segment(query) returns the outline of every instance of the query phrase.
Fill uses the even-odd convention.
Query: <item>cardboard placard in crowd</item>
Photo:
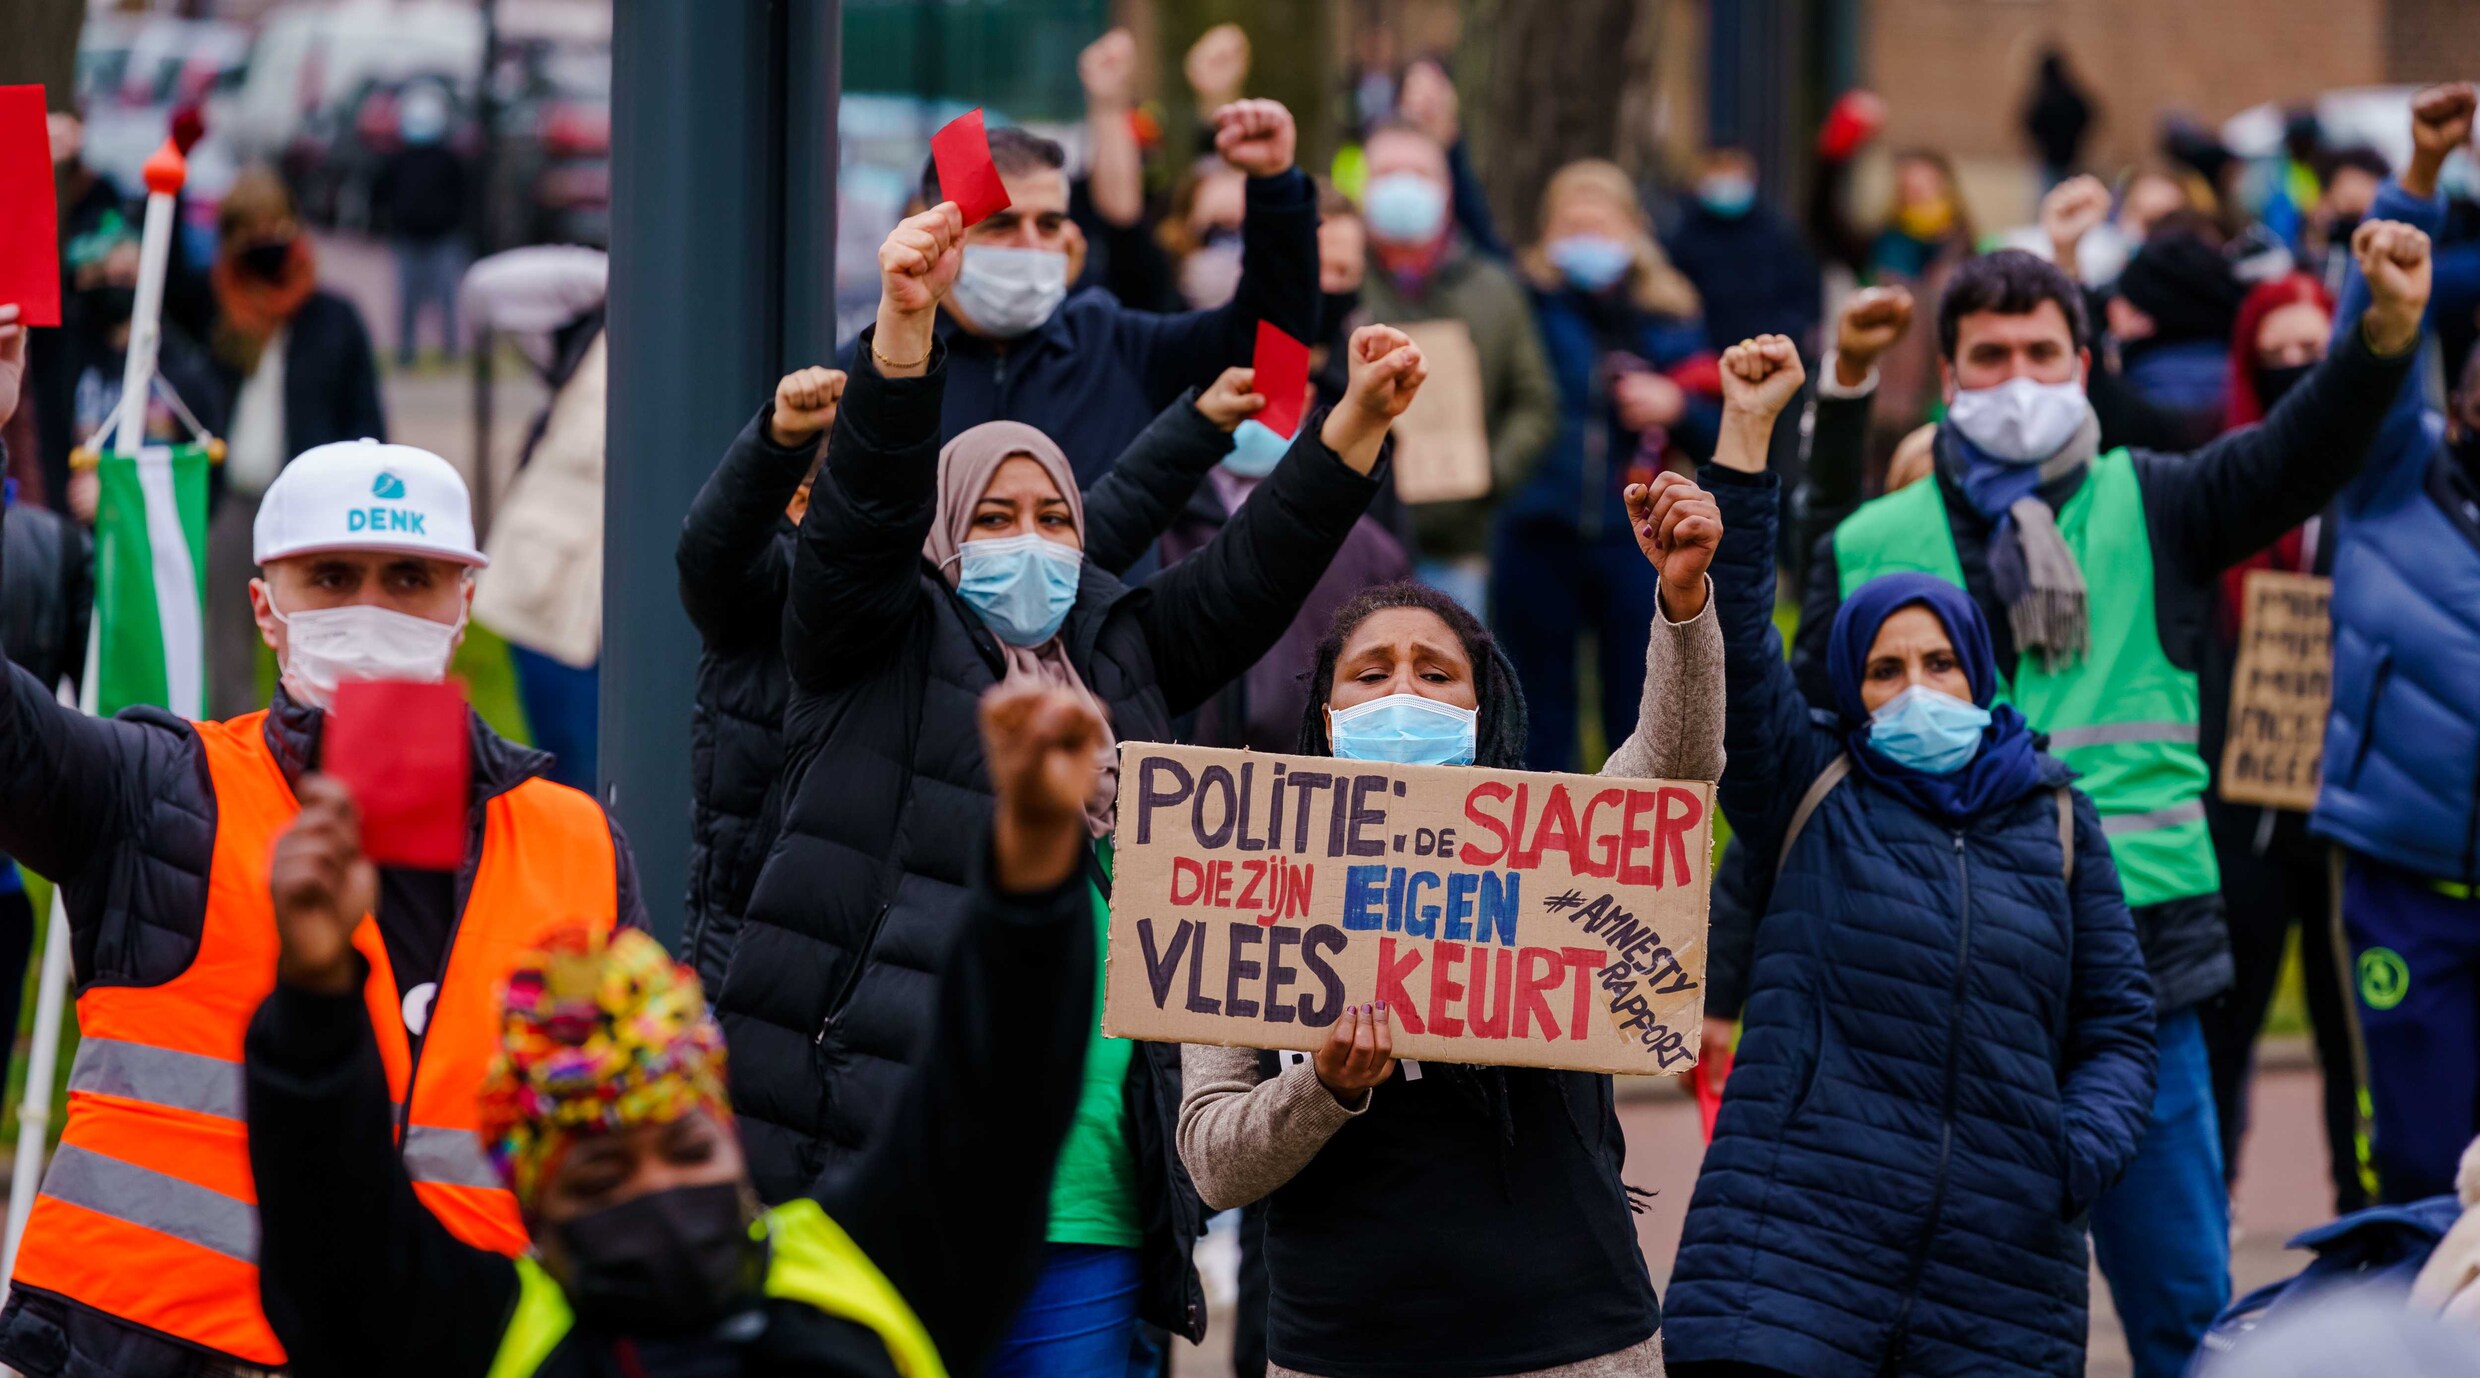
[[[1702,1020],[1714,786],[1703,783],[1380,763],[1122,742],[1103,1028],[1110,1036],[1305,1051],[1323,1046],[1345,1005],[1386,1001],[1398,1057],[1627,1073],[1678,1073],[1695,1065]]]
[[[2234,671],[2227,735],[2220,770],[2220,793],[2230,802],[2309,812],[2315,806],[2331,691],[2331,578],[2274,570],[2254,570],[2246,574],[2239,651]]]
[[[1458,319],[1395,324],[1421,349],[1428,380],[1393,427],[1393,470],[1397,498],[1406,503],[1444,502],[1485,496],[1491,491],[1490,440],[1484,408],[1479,358],[1467,325]]]

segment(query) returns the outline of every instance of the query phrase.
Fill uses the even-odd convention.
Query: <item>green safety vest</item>
[[[898,1372],[906,1378],[947,1378],[936,1346],[908,1303],[859,1246],[811,1199],[797,1198],[767,1212],[751,1231],[769,1243],[769,1262],[763,1290],[768,1297],[796,1301],[872,1329],[883,1342]],[[517,1258],[521,1292],[487,1378],[530,1378],[555,1351],[572,1326],[572,1312],[560,1286],[530,1257]]]
[[[2034,728],[2050,734],[2050,750],[2081,774],[2078,783],[2097,806],[2128,903],[2140,906],[2218,890],[2219,874],[2202,807],[2209,774],[2197,748],[2199,709],[2197,677],[2172,663],[2159,641],[2152,552],[2139,481],[2123,447],[2096,458],[2080,488],[2058,512],[2058,526],[2087,580],[2091,647],[2088,657],[2050,669],[2038,655],[2019,656],[2012,683],[1998,685],[1996,697],[2013,702]],[[1843,599],[1877,576],[1904,571],[1924,572],[1963,588],[1965,581],[1939,485],[1919,482],[1865,504],[1838,527],[1833,538]]]

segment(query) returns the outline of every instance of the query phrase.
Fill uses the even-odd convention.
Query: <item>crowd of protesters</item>
[[[23,466],[0,540],[0,848],[61,887],[81,1025],[68,1116],[0,1310],[0,1360],[28,1375],[1152,1375],[1209,1323],[1195,1249],[1214,1212],[1242,1214],[1234,1371],[1298,1378],[2081,1374],[2097,1261],[2140,1378],[2276,1372],[2327,1274],[2398,1272],[2399,1368],[2480,1298],[2480,300],[2480,214],[2441,185],[2474,125],[2471,87],[2421,91],[2404,166],[2300,131],[2275,188],[2250,200],[2228,154],[2183,133],[2112,186],[2078,165],[2093,103],[2053,52],[2023,113],[2044,189],[2032,227],[1985,236],[1936,149],[1894,154],[1891,209],[1865,229],[1848,202],[1884,104],[1855,91],[1823,123],[1805,216],[1770,205],[1748,149],[1707,149],[1669,195],[1599,158],[1550,169],[1526,237],[1501,233],[1438,62],[1357,73],[1354,133],[1326,179],[1306,171],[1291,111],[1248,95],[1248,41],[1223,25],[1184,64],[1202,116],[1172,180],[1149,173],[1127,32],[1084,50],[1084,155],[1014,125],[988,136],[1008,207],[969,226],[932,165],[879,252],[876,321],[761,399],[682,519],[679,594],[699,634],[688,894],[652,897],[589,783],[600,627],[604,264],[579,250],[526,250],[478,265],[468,295],[529,341],[553,393],[487,548],[454,466],[384,438],[368,332],[330,293],[283,183],[252,172],[222,204],[212,268],[167,302],[157,434],[225,437],[206,553],[211,718],[63,708],[86,639],[93,452],[116,400],[140,251],[133,216],[57,142],[67,324],[38,334],[0,303],[0,440]],[[1099,1011],[1123,741],[1174,741],[1396,763],[1715,782],[1732,839],[1716,871],[1704,1047],[1733,1056],[1664,1297],[1640,1255],[1612,1076],[1398,1060],[1386,1003],[1353,1004],[1307,1056],[1105,1037]],[[473,616],[512,630],[534,746],[469,720],[466,861],[451,872],[372,862],[354,796],[320,766],[340,682],[440,679]],[[2231,1301],[2231,1201],[2255,1046],[2296,931],[2316,1036],[2336,1213],[2301,1280]],[[2249,570],[2332,577],[2332,712],[2313,812],[2232,804],[2216,788]],[[1430,502],[1399,492],[1405,416],[1449,354],[1477,418],[1478,493]],[[1313,346],[1297,432],[1274,431],[1250,361],[1263,325]],[[409,351],[415,310],[458,265],[400,208]],[[0,899],[0,958],[23,964],[34,921],[21,885]],[[452,182],[414,143],[392,194]],[[356,522],[374,493],[418,514],[390,532]]]

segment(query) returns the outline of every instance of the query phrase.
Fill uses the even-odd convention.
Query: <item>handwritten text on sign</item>
[[[2221,794],[2230,802],[2304,811],[2313,810],[2319,787],[2322,749],[2331,696],[2331,579],[2312,575],[2256,569],[2245,576],[2241,643],[2233,674],[2232,696],[2220,778]]]
[[[1399,1056],[1648,1074],[1693,1066],[1702,1012],[1713,789],[1709,784],[1345,761],[1123,742],[1104,1024],[1106,1034],[1144,1039],[1309,1050],[1322,1045],[1345,1005],[1387,1001]]]

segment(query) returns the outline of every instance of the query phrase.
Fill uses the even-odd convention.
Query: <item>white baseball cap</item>
[[[285,466],[264,493],[255,521],[253,560],[260,565],[291,556],[334,551],[384,551],[440,559],[480,567],[489,563],[475,542],[469,493],[461,476],[444,458],[420,448],[362,440],[314,446]]]

